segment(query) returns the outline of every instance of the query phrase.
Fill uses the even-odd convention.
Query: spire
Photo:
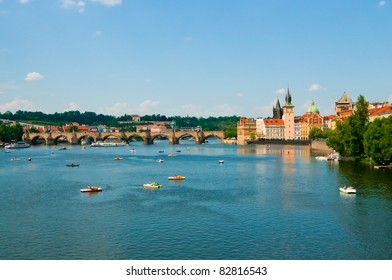
[[[285,104],[286,107],[292,107],[293,105],[291,103],[291,99],[292,101],[291,95],[288,87],[287,93],[285,99],[286,103]]]
[[[277,109],[281,109],[281,105],[280,104],[279,98],[277,98],[277,100],[275,108]]]

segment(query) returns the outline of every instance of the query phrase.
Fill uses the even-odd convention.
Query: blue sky
[[[57,0],[53,1],[31,0],[0,0],[0,112],[22,110],[50,113],[72,110],[91,111],[119,116],[125,114],[159,114],[169,116],[226,116],[265,117],[272,116],[272,108],[278,97],[283,106],[285,94],[289,86],[296,115],[304,114],[312,99],[323,115],[334,114],[334,102],[346,91],[354,101],[361,93],[369,101],[392,101],[392,0],[210,0]]]

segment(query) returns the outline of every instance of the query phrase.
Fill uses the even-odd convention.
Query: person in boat
[[[92,189],[93,188],[89,185],[88,184],[88,189]]]
[[[343,189],[346,190],[347,188],[347,186],[344,186]]]

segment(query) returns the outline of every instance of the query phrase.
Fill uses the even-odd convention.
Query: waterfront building
[[[321,117],[318,109],[313,100],[306,113],[300,117],[301,128],[300,131],[300,139],[303,140],[308,140],[310,131],[313,128],[318,128],[322,130],[323,130],[323,118]]]
[[[259,118],[257,119],[256,120],[256,135],[257,139],[260,139],[265,138],[265,129],[264,120],[263,118]]]
[[[334,128],[334,125],[336,117],[335,115],[330,115],[328,116],[324,116],[323,119],[323,130],[330,130]]]
[[[285,100],[286,102],[283,108],[283,113],[284,133],[284,139],[287,140],[293,140],[295,137],[294,116],[294,107],[291,102],[291,97],[289,89],[288,89]]]
[[[270,139],[284,139],[285,133],[285,124],[283,119],[263,119],[264,126],[265,132],[265,137],[263,138]]]
[[[247,141],[256,139],[256,121],[252,118],[240,118],[240,119],[237,123],[237,144],[242,145],[243,145],[247,144]]]
[[[336,120],[342,120],[352,115],[353,111],[353,105],[352,100],[348,95],[345,91],[340,98],[335,103]]]
[[[386,118],[392,115],[392,106],[388,105],[390,106],[386,106],[378,108],[373,108],[368,110],[369,112],[369,121],[372,122],[377,118]]]
[[[296,140],[300,140],[301,138],[301,124],[300,119],[299,117],[295,117],[294,120],[294,139]]]

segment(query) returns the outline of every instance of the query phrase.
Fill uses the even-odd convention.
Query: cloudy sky
[[[89,111],[119,116],[125,114],[153,114],[189,116],[224,116],[267,117],[272,115],[272,108],[278,97],[284,105],[284,96],[289,86],[297,116],[304,113],[313,99],[323,116],[334,113],[334,103],[345,90],[354,101],[361,94],[371,101],[392,101],[392,0],[240,0],[64,0],[43,1],[35,0],[0,0],[0,112],[22,110],[50,113],[72,110]]]

